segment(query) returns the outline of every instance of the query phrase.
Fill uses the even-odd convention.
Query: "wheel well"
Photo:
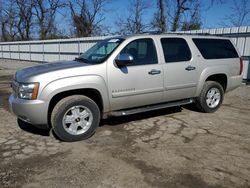
[[[227,86],[227,76],[224,74],[214,74],[216,75],[212,75],[207,78],[206,81],[215,81],[219,83],[220,83],[224,90],[225,93]]]
[[[48,122],[50,125],[50,117],[53,109],[58,102],[62,99],[69,96],[76,95],[83,95],[88,97],[94,101],[98,106],[101,113],[103,110],[103,103],[101,95],[99,91],[95,89],[79,89],[75,90],[71,90],[62,92],[57,94],[50,100],[48,112]]]

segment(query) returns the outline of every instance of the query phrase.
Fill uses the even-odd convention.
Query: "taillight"
[[[243,60],[244,59],[240,58],[240,70],[239,74],[241,75],[243,71]]]

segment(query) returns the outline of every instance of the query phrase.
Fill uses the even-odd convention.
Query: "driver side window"
[[[148,38],[149,39],[138,39],[131,42],[121,51],[121,54],[126,53],[133,56],[134,61],[133,62],[131,65],[139,65],[152,64],[156,64],[158,63],[157,59],[157,55],[154,43],[152,39]]]

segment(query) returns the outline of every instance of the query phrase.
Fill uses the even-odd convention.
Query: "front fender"
[[[225,74],[228,80],[229,70],[228,72],[228,67],[225,65],[220,65],[218,66],[214,66],[205,68],[201,73],[200,76],[199,80],[198,85],[195,96],[199,96],[201,92],[201,91],[203,88],[204,84],[208,77],[213,75],[220,74]]]
[[[103,78],[99,76],[95,75],[84,75],[86,76],[81,76],[69,77],[56,80],[49,83],[43,88],[39,96],[39,99],[42,100],[46,101],[49,103],[51,100],[53,96],[62,92],[79,89],[96,89],[101,94],[103,102],[103,108],[104,112],[109,111],[110,107],[108,95],[107,87],[105,82]]]

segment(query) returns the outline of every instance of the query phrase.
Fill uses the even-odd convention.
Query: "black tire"
[[[206,81],[202,90],[199,97],[197,97],[196,101],[196,105],[198,109],[199,110],[206,113],[210,113],[214,112],[219,108],[223,101],[224,95],[224,91],[222,86],[218,82],[212,81]],[[212,107],[208,105],[206,101],[207,99],[207,95],[210,90],[212,89],[215,88],[219,91],[220,95],[220,99],[217,105],[216,105]]]
[[[55,106],[51,114],[51,122],[52,128],[55,133],[61,140],[69,142],[72,142],[86,139],[93,135],[100,122],[100,111],[96,103],[88,97],[80,95],[75,95],[67,97],[66,97],[59,101]],[[64,128],[63,121],[64,116],[73,106],[83,106],[87,108],[92,114],[92,122],[90,126],[86,131],[82,133],[77,135],[71,134]]]

